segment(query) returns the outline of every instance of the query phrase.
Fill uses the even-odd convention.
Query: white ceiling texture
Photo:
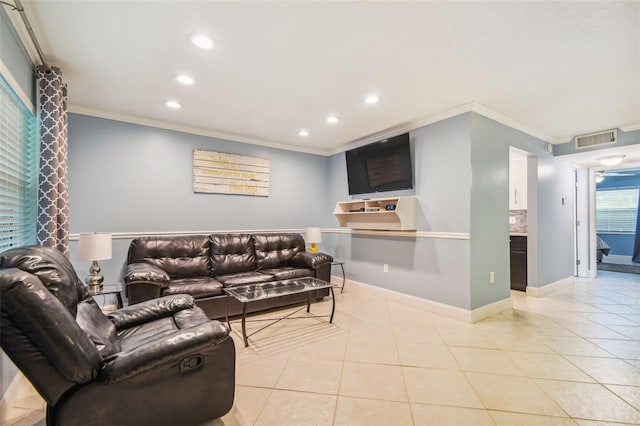
[[[461,2],[343,1],[308,2],[304,1],[93,1],[25,0],[21,1],[48,61],[62,68],[68,86],[71,111],[319,154],[330,154],[461,111],[479,109],[496,113],[552,143],[566,142],[576,135],[614,128],[640,128],[640,1]],[[204,51],[193,46],[189,36],[201,32],[214,39],[215,47]],[[180,85],[173,76],[184,72],[196,80],[192,86]],[[164,105],[167,100],[178,100],[184,107],[173,111]],[[380,101],[372,106],[363,101],[370,94],[378,94]],[[332,113],[341,121],[331,124],[325,120]],[[301,128],[311,132],[306,138],[297,134]]]

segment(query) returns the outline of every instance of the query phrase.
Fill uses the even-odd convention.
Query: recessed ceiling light
[[[175,78],[177,81],[185,85],[191,85],[195,82],[193,78],[189,76],[184,74],[179,74],[181,75],[176,75]]]
[[[327,122],[330,123],[337,123],[339,122],[339,118],[337,116],[333,115],[329,115],[326,119]]]
[[[174,109],[178,109],[182,108],[182,104],[178,102],[173,100],[168,100],[170,101],[165,102],[165,105],[170,108]]]
[[[369,104],[374,104],[379,102],[379,97],[376,95],[369,95],[365,100],[366,103]]]
[[[298,131],[298,135],[305,137],[310,135],[309,131],[305,129],[302,129]]]
[[[208,37],[204,35],[198,34],[191,36],[191,40],[194,45],[200,48],[205,49],[209,49],[213,47],[214,45],[213,41]]]

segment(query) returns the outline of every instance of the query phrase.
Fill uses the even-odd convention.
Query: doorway
[[[537,240],[536,235],[537,207],[537,160],[535,156],[525,151],[510,146],[509,151],[509,224],[510,246],[510,277],[512,290],[526,291],[528,283],[537,282],[537,259],[536,252]]]
[[[637,262],[633,262],[634,249],[637,244],[640,251],[640,243],[637,239],[637,226],[640,185],[640,168],[618,168],[620,169],[600,170],[595,172],[596,192],[595,198],[596,234],[596,262],[598,270],[640,274],[640,253],[635,253]]]

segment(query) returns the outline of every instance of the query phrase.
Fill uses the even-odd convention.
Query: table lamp
[[[309,252],[318,252],[317,242],[318,243],[322,242],[322,235],[320,227],[311,227],[307,228],[305,237],[306,241],[310,243]]]
[[[79,235],[78,256],[79,260],[93,261],[89,270],[90,274],[85,279],[86,283],[93,292],[102,288],[102,284],[104,277],[100,274],[101,270],[97,260],[102,260],[111,259],[112,255],[112,238],[110,233],[87,233]]]

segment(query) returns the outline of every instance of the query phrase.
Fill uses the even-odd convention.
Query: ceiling
[[[566,142],[574,135],[640,124],[640,2],[410,2],[390,1],[356,2],[92,1],[22,0],[28,17],[48,61],[62,68],[69,90],[70,111],[155,125],[236,140],[303,151],[328,154],[393,131],[404,130],[463,105],[478,104],[525,126],[552,143]],[[208,50],[197,49],[189,41],[194,32],[208,34],[217,46]],[[196,79],[193,86],[179,85],[173,76],[183,72]],[[184,107],[173,111],[163,104],[170,99],[179,101]],[[381,101],[373,105],[365,104],[364,97],[375,92]],[[329,114],[338,115],[340,122],[332,125],[324,121]],[[311,133],[306,138],[296,134],[303,127]]]

